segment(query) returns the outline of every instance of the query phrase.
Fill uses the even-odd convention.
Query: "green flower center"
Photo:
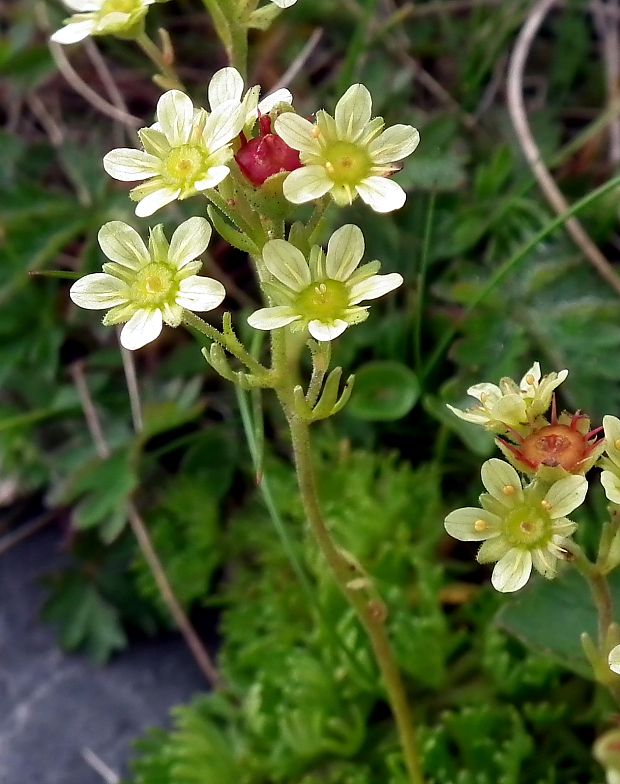
[[[523,505],[509,512],[505,519],[505,535],[511,545],[522,548],[531,549],[543,546],[551,540],[552,532],[552,521],[547,511],[542,506],[530,505]]]
[[[164,165],[164,171],[168,179],[173,183],[177,185],[186,185],[198,179],[204,168],[204,159],[202,151],[195,145],[186,144],[178,147],[171,150],[166,159]]]
[[[352,186],[357,184],[370,175],[372,164],[370,158],[366,151],[354,143],[343,141],[339,141],[330,145],[325,153],[325,167],[331,179],[338,185],[347,185]]]
[[[349,304],[349,297],[347,289],[344,283],[330,279],[314,283],[302,291],[297,297],[296,306],[300,314],[309,320],[317,319],[321,321],[331,321],[341,317]]]
[[[176,292],[176,283],[174,271],[171,267],[165,264],[155,262],[145,266],[137,273],[131,289],[131,300],[140,307],[153,306],[158,306],[170,299],[171,293]]]

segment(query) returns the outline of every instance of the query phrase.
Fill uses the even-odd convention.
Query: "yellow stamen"
[[[479,533],[484,531],[488,529],[488,524],[485,520],[481,519],[479,519],[474,522],[474,530]]]
[[[620,450],[620,439],[616,439],[614,442],[614,446],[615,448]]]
[[[516,491],[516,489],[513,485],[507,484],[509,485],[506,485],[502,488],[502,492],[504,495],[509,497],[514,495]]]
[[[526,379],[525,379],[527,384],[531,386],[533,386],[535,383],[535,377],[531,374],[527,374]]]
[[[544,498],[541,502],[541,505],[546,511],[550,511],[552,508],[552,504]]]

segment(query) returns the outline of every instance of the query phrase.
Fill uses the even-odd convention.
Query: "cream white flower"
[[[479,496],[482,508],[468,507],[455,510],[446,517],[444,524],[449,535],[462,541],[483,541],[476,558],[481,563],[496,562],[492,575],[492,584],[499,592],[511,592],[522,588],[528,580],[533,567],[545,577],[552,578],[556,575],[557,561],[565,556],[563,547],[578,525],[565,517],[584,502],[589,482],[583,476],[571,475],[550,485],[536,480],[524,487],[516,470],[508,463],[495,458],[485,462],[482,467],[482,480],[487,492]]]
[[[297,2],[297,0],[271,0],[273,3],[283,9],[289,8]]]
[[[245,109],[245,125],[252,125],[257,118],[259,114],[267,114],[274,108],[280,104],[292,104],[292,95],[288,89],[280,89],[266,96],[263,100],[259,102],[261,88],[256,86],[247,91],[243,97],[244,82],[240,73],[234,67],[226,67],[215,73],[210,82],[208,89],[209,102],[212,110],[216,109],[221,103],[234,102]]]
[[[467,390],[467,394],[477,399],[479,404],[465,411],[450,405],[446,406],[457,416],[468,422],[484,426],[486,429],[501,433],[510,428],[518,431],[544,413],[550,406],[554,390],[566,379],[569,370],[563,370],[558,373],[553,372],[541,378],[540,363],[535,362],[523,377],[518,385],[513,379],[505,377],[500,380],[499,385],[484,382],[474,385]]]
[[[263,250],[263,260],[266,268],[274,279],[266,285],[274,304],[253,313],[248,319],[250,325],[263,331],[292,325],[297,329],[307,328],[311,336],[319,341],[329,341],[339,336],[348,326],[365,320],[368,316],[368,306],[359,306],[360,302],[377,298],[400,286],[404,280],[398,272],[379,276],[380,262],[374,261],[359,267],[365,248],[363,233],[357,226],[349,224],[342,227],[333,234],[328,244],[327,255],[318,245],[312,248],[309,260],[292,244],[283,240],[273,240],[266,243]]]
[[[606,456],[600,461],[599,465],[604,469],[601,474],[601,482],[604,488],[607,498],[613,503],[620,504],[620,421],[617,417],[606,415],[603,419],[603,423],[605,438],[605,448]]]
[[[612,671],[617,674],[620,674],[620,645],[616,645],[609,653],[608,660],[609,666]]]
[[[177,199],[185,199],[199,192],[214,188],[228,176],[230,170],[227,164],[233,156],[231,142],[243,129],[245,121],[244,107],[237,101],[220,102],[210,114],[203,109],[195,109],[189,97],[179,90],[171,90],[162,95],[157,104],[157,122],[149,128],[139,130],[139,136],[144,149],[138,150],[125,148],[113,150],[105,156],[103,162],[106,172],[116,179],[129,182],[145,180],[143,184],[132,189],[129,197],[138,202],[135,214],[141,217],[149,216],[165,205]]]
[[[217,280],[196,275],[203,263],[195,259],[206,250],[213,230],[205,218],[195,217],[180,224],[168,244],[161,224],[151,230],[148,249],[135,229],[120,221],[112,221],[101,227],[98,238],[101,249],[110,261],[103,265],[103,273],[89,274],[74,283],[70,291],[71,300],[80,307],[97,310],[109,310],[102,322],[106,325],[125,324],[121,332],[121,344],[128,349],[138,349],[157,338],[164,323],[174,327],[181,324],[184,309],[201,312],[211,310],[219,306],[225,297],[225,290]]]
[[[284,196],[293,203],[298,204],[310,201],[329,193],[339,206],[349,205],[358,196],[375,211],[383,213],[395,210],[403,206],[406,196],[402,188],[388,177],[400,167],[394,164],[412,153],[419,144],[419,131],[408,125],[395,125],[384,130],[384,120],[378,117],[371,120],[372,100],[369,92],[363,84],[354,84],[337,103],[334,118],[323,110],[316,113],[316,125],[291,112],[284,113],[275,121],[275,132],[291,147],[299,151],[304,166],[288,175],[284,183]]]
[[[60,44],[70,44],[78,42],[90,36],[115,35],[121,37],[131,37],[139,31],[150,5],[159,0],[62,0],[69,9],[78,12],[65,21],[65,25],[51,36],[51,40]]]

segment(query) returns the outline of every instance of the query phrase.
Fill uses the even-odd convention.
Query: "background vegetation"
[[[587,680],[578,641],[592,614],[585,588],[571,580],[533,587],[513,601],[496,597],[470,546],[447,541],[441,522],[447,510],[476,501],[479,462],[493,451],[492,440],[449,414],[444,402],[462,403],[470,383],[520,375],[538,358],[546,370],[571,369],[560,399],[565,408],[585,410],[597,425],[603,413],[620,414],[620,312],[618,294],[561,227],[533,243],[555,217],[526,162],[505,102],[511,50],[534,5],[524,1],[299,0],[267,33],[256,34],[251,56],[253,80],[270,88],[287,70],[301,112],[330,107],[352,81],[364,81],[386,121],[414,124],[421,131],[421,145],[397,179],[410,193],[406,208],[387,218],[355,206],[337,219],[362,225],[370,252],[406,277],[404,290],[336,344],[336,362],[359,376],[351,404],[338,419],[323,426],[318,461],[327,515],[339,540],[374,574],[393,611],[389,623],[419,718],[429,781],[454,784],[583,782],[603,779],[590,754],[590,745],[611,714],[610,706]],[[179,599],[202,625],[217,628],[221,674],[230,687],[226,697],[202,695],[176,712],[171,732],[157,731],[140,743],[132,784],[316,783],[366,784],[405,782],[386,706],[364,640],[306,536],[281,423],[268,398],[260,493],[235,395],[208,367],[189,336],[178,329],[136,355],[143,428],[135,431],[137,397],[127,394],[126,370],[113,333],[70,304],[64,272],[93,272],[101,266],[95,232],[108,219],[134,220],[124,189],[104,174],[100,158],[113,146],[123,146],[140,118],[149,121],[160,91],[138,49],[110,38],[65,51],[67,61],[55,62],[45,39],[64,16],[60,7],[24,1],[1,11],[10,26],[0,46],[3,116],[0,144],[0,496],[5,536],[25,526],[55,524],[72,556],[71,568],[51,576],[45,618],[57,626],[59,643],[69,651],[83,651],[103,663],[141,633],[153,634],[170,623],[127,523],[130,502],[140,508]],[[528,52],[523,89],[533,136],[561,191],[572,204],[618,173],[616,72],[609,52],[620,23],[616,5],[573,0],[549,13]],[[226,63],[201,3],[180,0],[152,8],[148,26],[170,31],[182,78],[202,98],[210,75]],[[215,243],[208,273],[221,279],[240,314],[254,305],[249,268],[241,253]],[[579,214],[591,238],[613,263],[619,250],[617,190],[611,190]],[[103,459],[84,421],[84,388],[99,413],[110,455]],[[126,102],[114,121],[71,87],[72,71],[111,105]],[[583,543],[595,540],[604,501],[579,511]],[[561,617],[548,591],[559,586],[567,609]],[[184,207],[174,206],[163,217],[177,224]]]

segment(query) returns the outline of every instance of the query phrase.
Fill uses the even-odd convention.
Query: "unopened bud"
[[[291,148],[276,134],[271,133],[271,124],[269,116],[262,116],[259,121],[261,135],[244,144],[239,150],[235,157],[241,171],[244,175],[253,185],[260,187],[271,177],[284,172],[294,171],[302,166],[298,151]]]

